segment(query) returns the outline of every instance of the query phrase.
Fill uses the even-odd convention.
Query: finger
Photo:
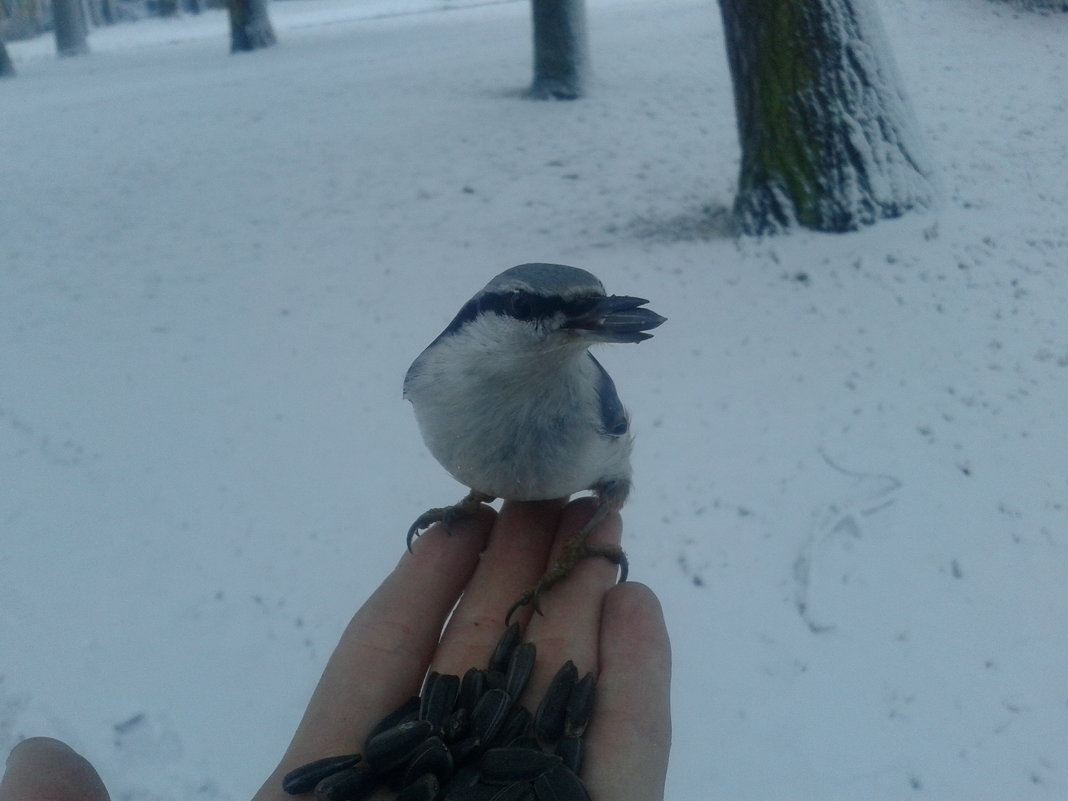
[[[43,737],[35,737],[23,741],[14,747],[8,758],[5,772],[0,782],[0,801],[109,801],[109,795],[97,772],[90,763],[61,741]]]
[[[599,670],[598,641],[601,628],[602,606],[605,593],[618,582],[618,566],[600,557],[582,558],[566,578],[548,590],[539,601],[543,615],[533,614],[527,629],[526,639],[536,644],[538,656],[537,664],[525,697],[526,702],[536,708],[553,676],[568,659],[574,662],[580,675]],[[553,564],[565,542],[589,520],[596,508],[596,499],[579,498],[566,508],[559,527],[549,565]],[[622,536],[622,522],[618,512],[613,512],[587,536],[587,543],[620,545]]]
[[[671,651],[662,609],[656,597],[647,586],[625,582],[609,591],[605,599],[600,641],[601,670],[598,681],[596,706],[586,737],[586,756],[583,776],[593,797],[606,799],[619,798],[663,799],[671,738],[670,697]]]
[[[455,524],[451,535],[441,526],[433,526],[415,543],[412,553],[405,553],[398,565],[350,621],[326,667],[283,761],[255,799],[287,798],[281,791],[281,777],[292,768],[321,757],[362,751],[366,734],[379,720],[419,690],[445,621],[475,567],[496,513],[488,508]]]
[[[534,585],[545,571],[564,500],[533,502],[507,502],[503,505],[478,566],[448,624],[434,659],[433,669],[440,672],[461,675],[471,666],[484,667],[494,646],[504,631],[504,618],[510,606],[524,590]]]

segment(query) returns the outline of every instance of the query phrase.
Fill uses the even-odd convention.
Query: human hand
[[[0,783],[0,801],[109,801],[107,790],[93,766],[63,742],[48,737],[33,737],[21,742],[13,748],[6,762],[6,768]]]
[[[535,583],[567,534],[577,530],[593,511],[585,498],[563,507],[559,502],[505,504],[499,517],[487,509],[476,519],[460,522],[453,537],[436,526],[426,533],[353,618],[333,654],[282,762],[256,795],[253,801],[281,801],[292,798],[281,790],[281,778],[293,768],[324,756],[361,751],[368,730],[419,688],[428,666],[439,672],[460,675],[470,666],[483,665],[503,630],[503,615],[520,590]],[[670,648],[658,600],[641,584],[615,585],[615,565],[588,558],[540,601],[544,616],[533,616],[526,628],[526,639],[537,644],[538,662],[524,698],[527,707],[536,707],[557,667],[570,658],[582,674],[590,670],[598,675],[597,703],[585,739],[584,781],[596,801],[662,800],[670,745],[669,685]],[[94,767],[61,742],[34,737],[19,744],[10,755],[0,787],[0,801],[108,801],[108,794]],[[590,535],[593,542],[618,542],[622,527],[615,513]],[[462,598],[439,642],[442,626],[461,593]],[[521,620],[531,614],[526,608],[518,613]]]
[[[560,502],[506,503],[498,517],[487,508],[476,518],[458,522],[451,537],[438,525],[426,532],[351,621],[327,666],[287,752],[253,801],[283,801],[293,798],[282,791],[282,777],[295,767],[328,756],[362,751],[367,733],[380,719],[418,691],[427,669],[461,676],[470,666],[482,667],[504,629],[503,616],[521,591],[537,582],[567,536],[577,530],[593,512],[592,499],[582,499],[565,506]],[[598,675],[597,702],[586,736],[583,777],[592,798],[601,801],[662,799],[670,744],[669,682],[670,650],[659,602],[646,586],[630,583],[615,585],[616,567],[600,559],[581,560],[569,577],[540,599],[544,617],[521,609],[518,620],[529,619],[524,638],[537,645],[537,664],[522,703],[534,710],[560,664],[571,658],[581,675],[589,670]],[[619,543],[621,520],[615,513],[591,535],[591,543]]]

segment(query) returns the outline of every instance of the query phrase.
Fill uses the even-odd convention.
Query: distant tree
[[[228,0],[231,35],[231,52],[246,52],[276,44],[276,38],[268,14],[266,0]]]
[[[923,154],[917,127],[897,74],[888,43],[870,0],[720,0],[734,91],[742,160],[734,214],[744,233],[765,234],[798,224],[816,230],[838,232],[851,230],[933,203],[932,171]]]
[[[81,0],[52,0],[53,13],[57,53],[63,57],[84,55],[89,52],[87,40],[87,24]]]
[[[84,6],[87,10],[91,21],[94,26],[98,26],[114,24],[117,20],[117,12],[113,4],[113,0],[84,0]]]
[[[575,99],[583,95],[588,64],[588,52],[584,0],[531,0],[532,6],[534,49],[534,79],[528,95],[538,99]]]
[[[29,38],[52,28],[52,10],[50,0],[0,0],[0,35],[11,41]]]
[[[16,74],[13,63],[9,56],[4,43],[0,38],[0,77],[12,77]]]
[[[1068,11],[1068,0],[1009,0],[1014,5],[1027,11]]]

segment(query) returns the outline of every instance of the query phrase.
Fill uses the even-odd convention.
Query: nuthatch
[[[404,397],[412,402],[424,441],[433,455],[470,493],[455,506],[431,509],[417,519],[408,532],[408,547],[419,530],[439,521],[449,522],[494,499],[539,500],[566,497],[575,492],[592,489],[599,503],[591,519],[568,541],[558,563],[509,610],[508,618],[520,607],[538,599],[541,593],[565,577],[580,558],[597,554],[621,566],[621,581],[626,579],[627,561],[620,547],[587,545],[586,536],[611,512],[625,503],[631,482],[629,421],[610,376],[587,349],[596,343],[637,343],[653,336],[647,332],[667,319],[643,307],[648,301],[638,298],[606,295],[602,283],[588,271],[564,265],[535,263],[516,266],[499,274],[464,305],[453,320],[410,366],[404,382]]]

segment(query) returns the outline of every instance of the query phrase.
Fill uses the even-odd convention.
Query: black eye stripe
[[[483,296],[478,305],[478,311],[482,313],[494,313],[514,317],[525,320],[549,318],[559,312],[569,315],[580,308],[590,306],[589,302],[566,302],[557,297],[547,297],[524,291],[505,293],[491,293]]]
[[[538,305],[529,293],[519,292],[514,292],[508,299],[508,313],[520,320],[531,320],[538,316],[540,311]]]
[[[480,305],[480,311],[499,314],[514,317],[521,320],[530,320],[552,314],[551,303],[547,298],[520,291],[505,293],[494,293],[484,296]]]
[[[592,308],[597,303],[598,297],[589,297],[566,301],[558,297],[548,297],[523,291],[487,293],[469,301],[460,311],[442,334],[453,333],[466,323],[474,319],[480,314],[491,313],[528,320],[549,318],[561,311],[567,317],[579,316]]]

